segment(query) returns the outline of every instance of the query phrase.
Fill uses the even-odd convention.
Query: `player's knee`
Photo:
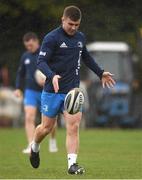
[[[25,117],[25,121],[28,123],[33,123],[35,119],[35,115],[32,113],[26,113]]]
[[[49,124],[44,124],[42,128],[43,132],[45,135],[49,134],[52,130],[53,126]]]
[[[67,134],[71,136],[73,135],[77,135],[78,133],[79,128],[79,124],[78,123],[74,123],[76,124],[69,125],[67,129]]]

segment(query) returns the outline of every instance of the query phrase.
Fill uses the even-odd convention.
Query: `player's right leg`
[[[30,161],[33,168],[38,168],[40,164],[39,150],[39,146],[41,142],[47,134],[49,134],[54,126],[56,119],[57,118],[52,118],[42,115],[42,123],[39,125],[37,127],[35,131],[35,132],[32,144],[31,143],[31,148]]]
[[[39,145],[46,135],[50,133],[52,130],[55,124],[56,120],[56,115],[57,115],[60,108],[60,102],[61,104],[60,96],[54,93],[48,93],[43,91],[42,93],[41,100],[41,105],[42,119],[42,123],[36,128],[33,140],[31,147],[30,161],[32,166],[37,169],[40,163],[39,152]]]

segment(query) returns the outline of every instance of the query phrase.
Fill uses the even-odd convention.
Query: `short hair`
[[[67,6],[64,10],[63,15],[64,17],[68,17],[73,21],[77,21],[81,19],[82,15],[81,10],[76,6]]]
[[[38,40],[38,37],[36,33],[32,32],[30,32],[26,33],[23,37],[23,41],[25,42],[26,41],[32,40],[30,39]]]

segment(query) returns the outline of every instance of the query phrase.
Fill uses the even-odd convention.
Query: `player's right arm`
[[[54,73],[50,68],[48,64],[48,62],[49,62],[52,55],[56,47],[56,42],[54,37],[49,35],[45,37],[42,43],[42,44],[39,55],[37,62],[37,67],[47,78],[51,80],[54,88],[55,93],[58,92],[59,88],[59,84],[58,81],[60,77],[58,74],[57,76],[55,71]]]
[[[16,90],[14,92],[15,96],[20,97],[22,96],[22,92],[21,88],[22,84],[22,81],[25,77],[25,73],[26,71],[24,61],[24,54],[21,58],[17,73],[16,77],[16,81],[15,84]]]

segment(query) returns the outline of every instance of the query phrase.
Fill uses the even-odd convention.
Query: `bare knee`
[[[55,119],[46,117],[44,117],[46,116],[42,117],[42,123],[41,124],[42,130],[45,135],[49,134],[52,130],[54,126],[55,122]]]
[[[36,108],[32,107],[25,107],[25,120],[26,124],[33,124],[35,120],[36,112]]]
[[[73,123],[75,124],[71,124],[67,125],[67,135],[70,136],[77,136],[79,128],[79,124],[77,123]]]
[[[80,112],[74,115],[71,115],[66,112],[64,112],[64,116],[66,121],[67,135],[72,136],[77,136],[78,135],[79,125],[81,120],[82,114],[81,112],[80,114]]]
[[[46,125],[42,125],[42,130],[45,135],[49,134],[52,130],[53,126],[48,124]]]
[[[29,123],[34,123],[35,119],[35,114],[31,113],[26,113],[25,115],[25,119],[26,123],[31,124]]]

